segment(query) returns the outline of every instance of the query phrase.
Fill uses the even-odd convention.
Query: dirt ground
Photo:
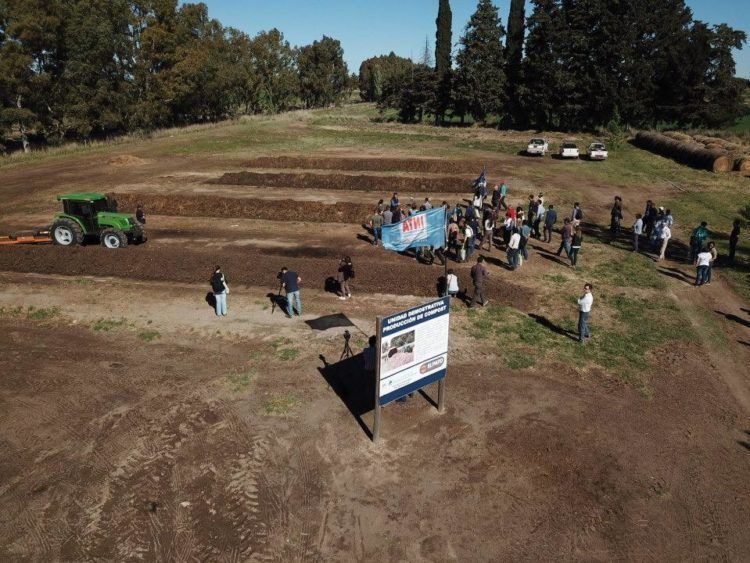
[[[0,555],[4,560],[437,561],[559,560],[628,561],[747,560],[750,506],[750,306],[732,292],[719,273],[711,287],[694,290],[687,282],[692,270],[674,261],[667,293],[696,329],[696,340],[665,345],[648,359],[649,396],[602,370],[583,370],[561,363],[545,363],[533,369],[511,369],[495,354],[496,342],[479,342],[470,335],[472,318],[457,304],[453,316],[446,413],[435,410],[436,388],[384,410],[381,442],[371,443],[373,383],[362,379],[358,357],[340,362],[344,329],[352,331],[354,352],[359,354],[376,318],[433,298],[442,267],[417,264],[414,259],[373,248],[362,224],[374,203],[421,173],[454,175],[441,189],[418,188],[436,201],[460,197],[449,186],[476,176],[478,159],[452,162],[395,155],[381,160],[357,152],[261,158],[216,156],[157,157],[131,147],[130,153],[78,157],[2,171],[0,232],[43,222],[55,211],[54,194],[92,189],[116,194],[123,209],[146,203],[150,241],[115,252],[93,245],[68,250],[52,246],[0,248],[0,498],[6,516],[0,520]],[[556,291],[546,277],[570,275],[550,254],[557,246],[536,243],[535,256],[521,272],[506,272],[498,248],[486,255],[493,272],[487,292],[492,301],[531,315]],[[510,155],[491,162],[520,184],[512,196],[521,204],[528,189],[547,192],[563,210],[584,192],[589,233],[606,221],[613,190],[560,169],[557,183],[541,185],[518,171]],[[303,277],[304,316],[286,320],[269,296],[277,290],[275,274],[285,264]],[[221,263],[230,281],[229,316],[219,320],[206,302],[207,279],[214,264]],[[351,255],[357,268],[352,300],[342,302],[325,288],[341,254]],[[263,182],[250,196],[233,195],[215,179],[242,170]],[[622,194],[631,215],[658,187]],[[338,201],[295,198],[302,188],[308,194],[350,191]],[[378,179],[378,185],[345,184],[358,170]],[[466,288],[469,266],[451,263]],[[538,160],[532,166],[557,167],[557,162]],[[703,330],[710,315],[717,334]]]

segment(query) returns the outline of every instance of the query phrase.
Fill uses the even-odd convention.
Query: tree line
[[[354,88],[339,40],[324,36],[311,44],[297,48],[289,44],[279,30],[264,31],[253,37],[210,18],[205,3],[178,4],[178,0],[0,0],[0,145],[20,138],[27,149],[29,140],[50,144],[69,139],[84,140],[128,132],[217,120],[241,113],[275,113],[295,107],[323,107],[339,101]]]
[[[397,108],[402,122],[422,121],[429,114],[439,124],[449,119],[491,121],[506,127],[574,130],[593,129],[613,123],[641,127],[661,125],[719,127],[733,122],[746,111],[741,96],[748,82],[736,77],[732,49],[740,49],[746,43],[746,34],[725,24],[711,26],[695,19],[683,0],[532,0],[528,18],[524,0],[511,0],[507,33],[497,9],[490,0],[480,0],[459,41],[457,52],[452,57],[451,14],[449,0],[439,0],[434,67],[392,55],[364,60],[360,69],[360,94],[364,100],[376,102],[383,108]]]

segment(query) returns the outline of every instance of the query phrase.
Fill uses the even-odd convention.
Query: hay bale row
[[[696,168],[709,170],[716,173],[732,171],[734,165],[734,159],[724,150],[710,150],[694,143],[690,144],[673,139],[659,133],[641,131],[636,135],[635,144],[641,148],[672,159],[676,161]]]
[[[672,139],[682,142],[688,143],[693,142],[693,138],[689,135],[681,132],[675,131],[664,132],[664,135]]]

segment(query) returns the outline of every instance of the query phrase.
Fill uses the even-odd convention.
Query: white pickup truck
[[[527,147],[526,152],[528,155],[532,155],[545,156],[549,149],[549,144],[547,140],[542,138],[532,138]]]
[[[588,160],[596,160],[598,161],[605,160],[608,158],[608,153],[605,144],[596,142],[598,143],[592,143],[588,148]]]
[[[579,158],[579,150],[575,144],[571,142],[563,142],[558,153],[561,158],[572,158],[576,159]]]

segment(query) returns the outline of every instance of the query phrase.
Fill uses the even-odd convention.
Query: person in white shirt
[[[697,254],[695,261],[695,265],[697,269],[695,287],[698,287],[707,283],[708,281],[708,274],[710,265],[714,255],[707,249],[706,249]]]
[[[663,223],[661,230],[660,235],[661,242],[662,240],[660,254],[658,260],[665,260],[665,254],[668,243],[671,236],[671,230],[669,226]]]
[[[509,240],[508,247],[508,261],[510,266],[513,271],[518,267],[518,260],[521,237],[520,233],[515,229]]]
[[[593,288],[592,284],[586,283],[584,286],[584,294],[578,299],[579,317],[578,325],[579,341],[584,344],[585,340],[591,337],[588,326],[588,322],[593,302],[593,296],[592,292]]]
[[[452,298],[456,297],[459,292],[459,285],[458,278],[455,274],[453,269],[449,269],[447,273],[446,282],[447,291],[448,295]]]
[[[643,229],[644,225],[641,213],[636,214],[636,219],[633,225],[633,251],[638,253],[639,249],[640,236],[643,234]]]
[[[473,249],[474,240],[475,234],[472,228],[467,224],[464,229],[464,240],[462,250],[461,262],[464,262],[468,256],[470,256]]]

